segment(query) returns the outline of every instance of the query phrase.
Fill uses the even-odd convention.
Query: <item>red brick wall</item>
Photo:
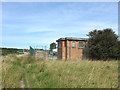
[[[83,53],[83,49],[78,48],[78,41],[76,41],[76,47],[75,48],[71,48],[71,59],[82,59],[83,54],[81,53]]]
[[[57,59],[62,59],[62,41],[59,41],[58,44],[58,51],[57,49],[58,52]]]
[[[65,41],[62,41],[62,58],[63,60],[66,59],[66,50],[65,45]]]
[[[66,44],[67,42],[66,47],[66,52],[67,50],[66,56],[67,54],[66,59],[69,60],[69,51],[70,43],[67,39]]]
[[[65,60],[65,59],[69,60],[70,59],[69,56],[69,47],[71,47],[71,59],[80,59],[80,61],[83,57],[83,49],[79,48],[78,47],[79,44],[77,40],[76,43],[76,47],[74,48],[72,48],[72,41],[65,40],[67,41],[59,41],[58,44],[58,59],[62,59]],[[59,45],[60,45],[59,43],[63,44],[61,45],[61,49]],[[86,42],[84,42],[84,47],[86,44]]]

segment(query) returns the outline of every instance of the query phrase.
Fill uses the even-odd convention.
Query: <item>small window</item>
[[[76,47],[76,42],[74,41],[72,41],[72,46],[73,48]]]
[[[84,45],[82,41],[79,41],[79,45],[78,48],[84,48]]]

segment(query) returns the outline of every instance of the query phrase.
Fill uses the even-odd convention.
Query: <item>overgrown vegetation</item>
[[[108,29],[100,30],[96,30],[89,32],[88,37],[89,35],[89,39],[88,41],[86,50],[84,50],[88,53],[85,55],[87,55],[89,59],[95,59],[99,60],[103,58],[103,60],[112,59],[120,59],[120,41],[118,41],[118,37],[112,29],[106,28]]]
[[[7,56],[3,56],[2,74],[3,82],[2,81],[3,88],[21,88],[21,82],[22,78],[24,80],[25,88],[27,88],[28,87],[26,79],[26,74],[27,72],[28,81],[29,79],[30,88],[117,88],[118,86],[118,61],[113,61],[115,60],[109,61],[89,61],[85,60],[81,61],[77,60],[70,61],[52,60],[44,60],[40,58],[36,58],[32,56],[26,56],[18,57],[14,55],[11,55]]]

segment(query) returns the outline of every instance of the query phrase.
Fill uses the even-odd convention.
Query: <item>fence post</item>
[[[101,61],[103,61],[103,56],[101,56]]]

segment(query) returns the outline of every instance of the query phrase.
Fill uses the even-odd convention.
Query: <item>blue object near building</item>
[[[30,45],[30,52],[29,50],[30,56],[35,56],[35,49],[33,49]]]

